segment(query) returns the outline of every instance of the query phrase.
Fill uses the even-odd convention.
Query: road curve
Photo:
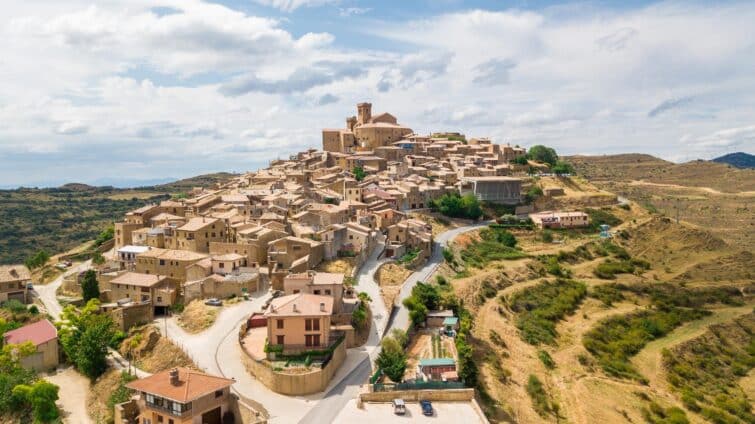
[[[369,356],[365,357],[343,380],[334,386],[298,423],[303,424],[316,424],[333,422],[349,400],[353,399],[358,395],[360,386],[367,380],[372,371],[372,363],[379,353],[379,342],[374,342],[379,336],[373,331],[367,344]],[[460,234],[486,226],[490,222],[482,222],[461,227],[444,232],[435,237],[431,256],[421,269],[409,275],[395,301],[393,312],[380,333],[384,335],[394,328],[409,329],[409,314],[402,301],[410,295],[412,289],[418,281],[426,281],[442,262],[442,248]],[[359,290],[376,284],[372,278],[378,266],[370,259],[360,271]],[[378,292],[378,297],[371,295],[374,308],[376,301],[383,304]],[[372,281],[366,282],[364,273],[370,273],[366,276]],[[376,325],[375,319],[372,325]]]

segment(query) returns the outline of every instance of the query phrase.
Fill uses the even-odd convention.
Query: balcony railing
[[[173,409],[166,405],[170,402],[165,400],[165,404],[159,404],[150,402],[145,402],[147,406],[152,409],[161,411],[169,414],[176,417],[182,418],[187,416],[191,414],[191,404],[182,404],[182,406],[188,405],[190,407],[181,411],[177,411]]]

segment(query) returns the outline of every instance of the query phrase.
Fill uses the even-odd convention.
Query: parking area
[[[406,402],[406,415],[400,416],[394,414],[393,406],[389,403],[364,403],[362,409],[357,408],[356,400],[352,398],[333,422],[338,424],[357,423],[364,424],[373,423],[377,424],[394,423],[418,423],[453,424],[462,423],[466,424],[487,423],[482,414],[472,402],[433,402],[434,416],[424,416],[418,402]]]

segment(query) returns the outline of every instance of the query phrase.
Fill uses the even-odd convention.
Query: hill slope
[[[711,160],[714,162],[728,164],[738,168],[755,168],[755,156],[747,153],[741,152],[737,152],[731,153]]]
[[[128,189],[121,189],[110,187],[94,187],[84,184],[72,183],[56,188],[22,188],[11,190],[0,190],[0,260],[0,264],[21,263],[35,252],[43,249],[52,254],[65,251],[95,237],[117,219],[121,219],[126,212],[149,203],[158,202],[169,198],[173,195],[187,191],[194,187],[210,187],[219,182],[228,181],[234,174],[218,173],[199,176],[157,186]]]

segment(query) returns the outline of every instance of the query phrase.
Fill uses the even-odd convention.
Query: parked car
[[[428,416],[433,416],[434,412],[431,401],[427,400],[421,400],[420,403],[422,410],[423,415]]]
[[[214,298],[210,298],[205,301],[205,304],[211,306],[222,306],[222,302],[220,299]]]
[[[405,403],[403,399],[393,399],[392,403],[394,408],[394,413],[397,415],[405,415],[406,411],[406,408]]]
[[[31,283],[27,283],[26,285],[26,289],[29,290],[34,290],[33,284]]]

